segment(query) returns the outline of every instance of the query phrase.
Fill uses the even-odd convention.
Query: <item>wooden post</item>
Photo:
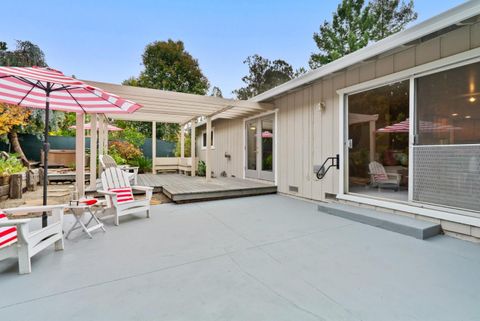
[[[84,128],[85,118],[85,114],[81,113],[77,113],[76,116],[76,190],[79,196],[79,197],[83,197],[85,192],[85,133]]]
[[[90,146],[90,189],[92,190],[96,190],[97,168],[97,114],[93,114],[91,115]]]
[[[14,199],[21,199],[22,197],[22,174],[12,174],[10,177],[9,196],[9,198]]]
[[[371,120],[370,122],[369,120],[369,126],[370,138],[369,142],[370,148],[370,162],[375,161],[376,145],[376,122],[375,120]]]
[[[108,125],[108,121],[105,115],[104,114],[100,116],[104,118],[103,126],[104,132],[104,142],[103,140],[104,147],[104,151],[105,155],[108,155],[108,144],[109,136]]]
[[[195,126],[195,121],[192,121],[190,122],[191,126],[191,156],[192,166],[191,175],[192,177],[196,176],[196,157],[195,153],[196,145]]]
[[[207,182],[211,180],[211,129],[211,117],[207,117],[206,124],[206,151],[205,155],[206,171],[206,178]]]
[[[185,156],[185,136],[184,127],[182,124],[181,129],[181,157],[182,161]]]
[[[104,155],[104,147],[103,142],[104,138],[103,123],[104,119],[103,119],[102,115],[98,115],[98,142],[99,140],[98,147],[98,151],[99,155]]]
[[[156,146],[156,121],[153,121],[152,124],[152,173],[155,174],[156,174],[155,166],[156,154],[157,149]]]

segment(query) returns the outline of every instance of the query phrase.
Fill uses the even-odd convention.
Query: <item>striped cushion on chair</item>
[[[112,188],[108,190],[111,192],[113,192],[117,194],[117,199],[118,203],[122,203],[127,202],[135,200],[134,199],[131,187],[123,187],[121,188]]]
[[[15,227],[0,227],[0,248],[7,246],[17,241],[17,228]],[[0,211],[0,222],[8,221],[6,214]]]
[[[377,181],[384,181],[388,179],[388,176],[386,174],[380,173],[379,174],[375,174],[373,175],[375,180],[375,181],[379,182]]]

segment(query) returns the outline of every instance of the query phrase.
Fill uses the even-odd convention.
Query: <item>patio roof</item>
[[[125,115],[115,114],[107,114],[108,118],[118,119],[168,123],[186,124],[191,120],[200,117],[211,117],[212,119],[223,118],[230,119],[242,117],[247,117],[253,114],[265,112],[273,109],[273,105],[268,103],[262,103],[200,95],[182,93],[114,84],[86,80],[85,82],[93,86],[105,89],[107,91],[136,102],[144,106],[132,114]]]

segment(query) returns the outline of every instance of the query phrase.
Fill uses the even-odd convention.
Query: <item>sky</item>
[[[340,0],[213,0],[205,1],[169,0],[137,0],[133,1],[95,0],[70,1],[54,0],[32,1],[28,0],[16,1],[2,1],[2,18],[0,22],[0,41],[6,41],[10,49],[14,49],[15,40],[29,40],[36,44],[44,51],[48,65],[80,79],[119,83],[132,76],[137,76],[142,69],[141,56],[147,44],[157,40],[182,40],[188,52],[199,61],[200,66],[212,86],[219,86],[225,97],[233,97],[232,91],[243,86],[241,79],[249,70],[243,62],[248,55],[259,54],[269,59],[284,59],[296,68],[308,66],[309,55],[317,50],[312,36],[325,19],[330,20]],[[414,0],[419,17],[415,23],[425,20],[464,2],[464,0]]]

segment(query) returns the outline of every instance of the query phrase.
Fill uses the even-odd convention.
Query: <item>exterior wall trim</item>
[[[473,213],[465,211],[457,210],[452,209],[452,212],[446,212],[446,208],[442,207],[432,206],[424,204],[417,204],[415,203],[409,204],[364,197],[348,194],[338,194],[337,199],[349,201],[387,208],[394,210],[416,214],[434,218],[478,227],[480,227],[480,218],[471,216]]]

